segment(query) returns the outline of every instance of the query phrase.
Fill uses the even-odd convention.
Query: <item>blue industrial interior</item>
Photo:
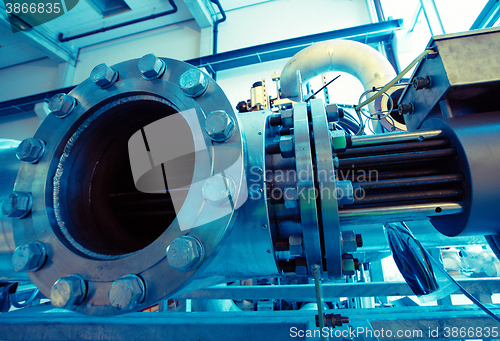
[[[497,96],[500,85],[500,4],[498,0],[310,0],[90,0],[40,1],[5,0],[0,5],[0,340],[292,340],[491,340],[500,338],[500,215],[496,204],[500,201],[498,135],[500,124]],[[48,18],[48,8],[62,10]]]

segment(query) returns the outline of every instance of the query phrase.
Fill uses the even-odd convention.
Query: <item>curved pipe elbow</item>
[[[363,85],[365,90],[383,86],[393,79],[396,75],[392,66],[382,54],[370,46],[358,42],[347,40],[332,40],[324,42],[317,43],[300,51],[290,59],[282,70],[281,79],[281,89],[284,97],[294,99],[298,99],[298,86],[297,82],[296,71],[300,69],[302,80],[305,82],[318,75],[332,71],[339,71],[348,73],[356,77]]]

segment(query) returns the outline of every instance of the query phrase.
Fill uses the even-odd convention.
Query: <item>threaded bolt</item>
[[[141,277],[133,274],[128,275],[124,276],[114,282],[108,294],[108,296],[110,303],[115,309],[122,310],[133,310],[138,304],[144,300],[145,294],[145,285]]]
[[[193,97],[197,97],[203,94],[206,90],[208,86],[208,77],[201,71],[195,68],[188,70],[182,74],[179,81],[181,90],[188,96]]]
[[[172,267],[182,271],[187,271],[194,270],[201,262],[203,258],[203,247],[200,241],[194,237],[188,236],[184,236],[175,239],[166,249],[168,263]]]
[[[2,202],[2,213],[6,216],[10,218],[15,218],[20,219],[26,217],[30,212],[32,208],[33,200],[32,195],[27,192],[13,192]]]
[[[54,115],[59,118],[63,118],[67,116],[72,113],[77,103],[76,99],[72,96],[64,93],[60,93],[53,96],[49,102],[48,107],[50,114]]]
[[[12,258],[12,263],[13,267],[16,272],[23,271],[28,271],[33,272],[41,268],[46,258],[46,252],[44,244],[40,242],[33,242],[22,246],[18,246],[14,252]]]
[[[143,56],[138,63],[138,68],[140,71],[143,78],[147,80],[153,80],[162,77],[166,70],[166,64],[163,60],[159,58],[154,54],[151,53]]]
[[[204,127],[207,134],[213,141],[218,142],[223,142],[227,140],[234,134],[235,130],[235,124],[233,118],[229,115],[223,110],[219,110],[215,111],[212,111],[207,117],[204,124]]]
[[[91,73],[90,78],[94,83],[102,89],[105,89],[110,87],[115,83],[118,78],[118,72],[113,69],[106,64],[103,63],[98,65],[93,69]]]
[[[54,307],[70,309],[77,306],[81,304],[87,293],[87,285],[85,281],[80,276],[74,275],[70,275],[72,276],[63,277],[58,280],[54,284],[51,289],[50,296],[51,302]]]
[[[415,90],[415,91],[423,89],[426,89],[431,87],[431,78],[428,76],[424,77],[418,77],[413,80],[413,86]]]
[[[401,115],[408,114],[412,114],[414,111],[414,107],[412,103],[408,103],[410,104],[400,104],[398,107],[398,113]]]
[[[45,142],[41,140],[32,138],[29,138],[22,141],[19,145],[16,152],[16,157],[21,161],[34,164],[38,162],[44,154],[45,148]]]

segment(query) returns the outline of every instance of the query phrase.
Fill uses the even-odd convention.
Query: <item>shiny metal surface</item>
[[[435,216],[459,214],[464,212],[465,208],[464,203],[452,202],[444,202],[440,203],[434,203],[412,204],[392,206],[358,208],[354,209],[343,209],[339,210],[339,215],[341,224],[358,224],[399,220],[425,220],[426,217]]]
[[[434,139],[445,136],[444,131],[436,129],[434,130],[421,130],[409,132],[401,132],[382,134],[363,136],[355,136],[351,137],[351,145],[353,148],[358,147],[372,146],[381,145],[389,143],[405,142],[416,141],[422,141],[432,139]]]
[[[239,125],[244,133],[246,161],[246,179],[248,191],[248,199],[241,207],[238,212],[237,220],[231,232],[224,241],[224,245],[215,256],[211,267],[207,270],[207,274],[212,275],[224,276],[228,278],[252,278],[261,277],[268,278],[280,275],[273,243],[277,232],[269,218],[269,199],[266,192],[266,177],[270,171],[266,167],[265,144],[266,132],[270,132],[267,120],[270,111],[250,112],[238,115]]]
[[[216,110],[224,110],[235,119],[231,106],[218,86],[211,80],[204,95],[194,99],[185,95],[178,85],[180,76],[192,67],[179,61],[164,60],[169,67],[161,80],[146,81],[137,68],[137,59],[112,66],[120,75],[119,80],[107,89],[97,89],[90,78],[70,93],[77,99],[78,104],[71,115],[62,121],[54,116],[48,116],[34,137],[47,142],[46,152],[37,165],[26,164],[21,167],[17,180],[16,189],[32,192],[34,199],[33,213],[27,218],[14,224],[16,246],[38,240],[47,245],[49,265],[31,275],[31,280],[48,297],[52,286],[60,278],[75,274],[81,276],[87,283],[89,291],[83,302],[73,309],[89,314],[116,314],[115,310],[109,305],[108,293],[112,283],[118,278],[131,273],[139,275],[144,279],[148,288],[144,302],[138,305],[136,309],[144,308],[178,290],[203,272],[208,266],[210,257],[234,222],[231,208],[220,218],[212,219],[214,210],[205,203],[200,193],[203,182],[193,183],[179,215],[188,217],[195,209],[205,220],[205,224],[189,230],[188,234],[203,242],[206,259],[197,270],[181,273],[168,265],[165,249],[174,239],[186,234],[175,221],[149,245],[131,251],[114,251],[94,245],[80,242],[77,224],[82,218],[67,218],[77,213],[79,205],[76,201],[67,202],[72,194],[85,193],[85,187],[89,182],[85,175],[100,175],[93,168],[99,156],[92,153],[102,153],[104,148],[126,129],[122,122],[139,128],[144,116],[138,116],[133,110],[145,105],[161,108],[166,114],[185,111],[195,107],[198,124],[201,126],[207,114]],[[239,128],[235,127],[235,133],[225,144],[213,144],[206,135],[200,134],[203,144],[209,147],[195,164],[194,179],[200,179],[224,171],[235,180],[236,189],[232,203],[237,206],[244,175],[243,171],[242,141]],[[110,118],[119,114],[122,120],[113,122]],[[93,139],[84,139],[86,132],[93,133]],[[106,116],[107,125],[96,125]],[[158,113],[148,119],[152,121],[160,117]],[[233,160],[234,168],[229,168],[228,160]],[[66,212],[70,207],[77,210]],[[227,159],[232,151],[234,157]],[[114,98],[114,102],[109,103],[109,98]],[[101,188],[93,186],[95,192]],[[73,169],[69,178],[69,169]],[[143,94],[134,95],[139,91]]]
[[[11,146],[0,152],[2,160],[0,190],[6,194],[13,192],[30,194],[33,205],[24,219],[0,218],[0,279],[12,281],[26,275],[13,272],[11,258],[16,245],[19,251],[14,258],[17,269],[26,270],[31,280],[55,305],[91,315],[108,315],[144,309],[156,303],[216,284],[237,280],[274,278],[287,274],[337,280],[356,274],[355,266],[380,259],[388,253],[382,223],[405,220],[426,245],[437,246],[452,242],[445,236],[434,237],[429,220],[443,233],[450,235],[500,232],[494,204],[500,191],[495,174],[500,162],[494,150],[500,125],[497,113],[428,121],[422,130],[366,136],[347,136],[340,129],[331,134],[324,103],[318,99],[296,103],[293,109],[242,113],[236,115],[224,93],[212,79],[186,63],[148,55],[139,60],[133,60],[110,66],[99,64],[88,79],[74,89],[55,115],[47,117],[32,140],[45,142],[44,151],[36,155],[37,163],[22,163],[10,157],[16,153]],[[162,150],[181,146],[190,149],[171,164],[162,158]],[[161,126],[160,120],[180,116],[186,130],[170,131]],[[377,171],[377,179],[349,179],[346,170]],[[154,174],[161,185],[149,188],[147,179]],[[356,233],[363,234],[364,246],[357,250]],[[44,252],[32,252],[28,245],[44,245]],[[174,187],[168,180],[171,175],[183,185]],[[458,238],[455,243],[466,243],[478,240]],[[189,138],[167,140],[177,133]],[[418,91],[423,92],[434,89],[435,81],[431,76],[432,86]],[[340,188],[348,193],[348,198],[338,197]],[[366,191],[366,197],[356,198],[357,191]],[[342,250],[341,230],[345,235],[345,246]]]
[[[500,79],[500,62],[495,58],[500,48],[500,30],[495,27],[489,29],[472,31],[458,34],[444,35],[432,38],[428,45],[437,51],[435,58],[422,60],[416,67],[411,81],[419,77],[431,77],[432,87],[416,91],[412,86],[407,87],[401,96],[400,103],[405,104],[412,103],[415,109],[413,114],[404,117],[408,130],[415,130],[420,128],[425,120],[436,117],[442,117],[450,114],[457,115],[464,115],[487,112],[497,110],[497,96]],[[440,105],[441,101],[444,105]]]
[[[500,199],[500,181],[498,177],[498,170],[500,166],[500,155],[495,151],[498,140],[498,132],[500,128],[499,112],[493,112],[476,115],[467,115],[444,119],[432,119],[425,122],[423,126],[430,128],[437,128],[445,130],[452,144],[457,150],[458,155],[456,167],[465,177],[464,186],[466,203],[464,213],[447,219],[437,217],[432,219],[433,223],[440,232],[449,236],[483,234],[488,235],[500,233],[500,226],[498,215],[497,203]]]
[[[321,266],[320,272],[321,276],[324,270],[322,267],[321,242],[318,226],[319,222],[316,201],[317,195],[314,182],[314,171],[312,161],[312,155],[308,116],[307,103],[303,102],[295,104],[293,115],[294,123],[295,155],[297,182],[297,190],[299,194],[299,200],[300,214],[303,233],[303,241],[308,267],[308,273],[312,275],[312,266],[317,265]]]
[[[332,148],[328,126],[327,117],[322,99],[314,99],[310,101],[312,122],[314,129],[314,148],[316,159],[316,177],[319,202],[321,213],[319,220],[322,227],[323,235],[322,242],[324,246],[326,262],[326,271],[330,280],[339,280],[342,276],[342,268],[341,261],[342,255],[340,225],[338,211],[338,204],[337,199],[341,199],[338,195],[335,181],[331,181],[335,176],[335,172],[333,164]]]

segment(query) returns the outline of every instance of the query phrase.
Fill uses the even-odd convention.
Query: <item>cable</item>
[[[357,105],[355,109],[358,111],[359,110],[379,97],[395,84],[398,81],[411,69],[421,60],[427,55],[432,53],[436,53],[431,49],[427,49],[423,52],[403,70],[403,71],[387,84],[373,96],[366,100],[362,103]]]
[[[330,84],[341,76],[342,75],[338,75],[338,76],[334,78],[324,85],[318,90],[305,100],[305,102],[307,102],[311,99],[316,95]]]
[[[390,115],[394,108],[394,102],[391,96],[386,92],[385,92],[381,95],[385,94],[388,98],[390,103],[390,109],[382,111],[378,111],[372,114],[368,115],[367,115],[361,110],[359,110],[362,115],[369,118],[373,120],[380,120]],[[358,103],[361,102],[361,99],[370,92],[374,92],[377,88],[372,89],[374,90],[368,90],[364,92],[363,93],[360,97]],[[379,114],[383,114],[382,116]]]
[[[500,324],[500,317],[495,314],[485,306],[457,282],[445,271],[443,271],[448,278],[450,280],[455,284],[464,295],[480,308],[494,320],[498,323]]]

